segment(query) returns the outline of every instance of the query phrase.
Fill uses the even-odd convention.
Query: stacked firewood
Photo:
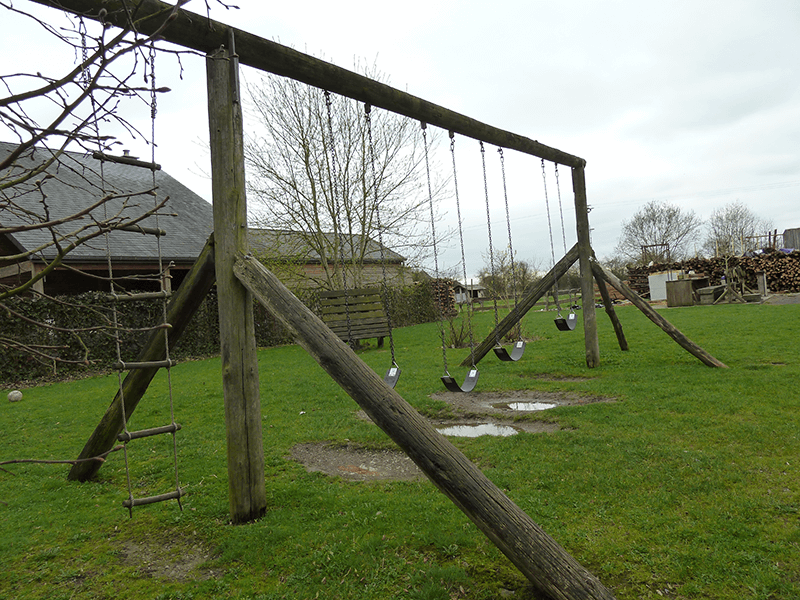
[[[440,315],[450,318],[457,314],[454,287],[455,282],[450,279],[432,279],[431,284],[434,300]]]
[[[654,273],[672,270],[690,272],[708,277],[711,285],[721,284],[723,276],[740,266],[745,275],[745,284],[749,289],[757,290],[756,273],[763,271],[766,275],[767,285],[769,292],[800,292],[800,251],[786,253],[771,249],[766,249],[761,253],[754,256],[703,259],[705,258],[694,258],[679,262],[656,264],[644,267],[628,267],[629,286],[642,296],[649,293],[648,275]]]

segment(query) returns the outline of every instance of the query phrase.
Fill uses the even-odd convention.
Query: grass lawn
[[[661,314],[730,368],[710,369],[681,349],[634,308],[617,309],[632,350],[620,353],[608,319],[599,311],[601,367],[585,368],[582,332],[558,333],[551,313],[530,313],[523,322],[526,333],[537,337],[519,363],[500,363],[490,354],[482,363],[478,391],[540,390],[611,396],[617,401],[560,407],[525,417],[559,423],[558,432],[503,437],[453,438],[454,443],[521,507],[622,600],[649,598],[794,600],[800,597],[800,368],[800,305],[667,308]],[[484,599],[505,597],[528,598],[524,578],[456,507],[427,482],[353,482],[310,472],[288,457],[294,444],[315,441],[348,441],[370,447],[391,448],[393,443],[377,427],[355,417],[358,408],[298,346],[264,349],[259,354],[268,504],[267,515],[256,523],[235,527],[228,524],[225,436],[219,359],[187,362],[173,369],[178,435],[180,478],[188,492],[182,513],[174,501],[136,509],[131,520],[120,502],[127,497],[123,453],[112,453],[95,483],[67,483],[65,465],[15,464],[0,472],[0,599],[91,599],[336,598]],[[77,455],[115,393],[116,375],[25,389],[21,403],[0,402],[0,461],[19,458],[68,459]],[[394,336],[403,373],[396,390],[424,415],[446,415],[448,406],[429,397],[442,389],[437,324],[398,329]],[[169,436],[132,442],[129,453],[135,487],[145,495],[170,490],[172,474]],[[137,410],[131,428],[166,424],[167,381],[159,376]],[[389,351],[370,348],[359,355],[381,373],[389,366]],[[479,340],[491,330],[492,314],[481,313],[475,327]],[[457,365],[466,351],[451,350],[451,365]]]

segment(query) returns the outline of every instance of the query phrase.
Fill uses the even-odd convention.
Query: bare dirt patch
[[[352,443],[340,444],[323,442],[298,444],[292,448],[291,456],[295,460],[303,464],[308,472],[321,472],[331,476],[337,476],[349,481],[412,480],[424,478],[424,475],[408,456],[399,450],[379,449],[380,450],[368,449]]]
[[[210,549],[199,542],[186,537],[168,539],[127,540],[121,543],[120,552],[121,560],[124,565],[136,568],[140,576],[156,578],[177,582],[209,579],[217,576],[214,571],[199,568],[214,557]]]
[[[515,410],[516,403],[533,402],[559,406],[583,405],[595,402],[609,402],[615,399],[564,392],[545,392],[528,390],[505,392],[475,392],[467,394],[459,394],[448,392],[433,394],[432,398],[446,402],[449,406],[450,417],[444,418],[428,418],[433,426],[440,428],[462,425],[469,426],[479,424],[505,425],[529,433],[540,433],[557,431],[560,427],[557,423],[533,419],[517,419],[521,416],[534,414],[534,411]],[[370,449],[351,443],[322,442],[299,444],[292,448],[291,458],[303,464],[308,472],[320,472],[349,481],[412,480],[424,478],[424,473],[400,450]],[[370,421],[364,411],[357,411],[356,416],[361,419]]]

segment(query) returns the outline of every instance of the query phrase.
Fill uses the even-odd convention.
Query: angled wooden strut
[[[496,344],[496,339],[502,339],[525,315],[547,291],[552,287],[554,279],[561,278],[579,258],[578,244],[575,244],[562,259],[558,261],[550,271],[520,299],[516,306],[474,350],[474,363],[476,364],[489,353]],[[468,356],[460,365],[465,366],[472,366],[472,357]]]
[[[173,295],[167,309],[167,322],[171,324],[171,328],[154,330],[138,357],[136,362],[159,362],[165,359],[166,349],[163,335],[168,335],[170,348],[174,347],[184,332],[190,320],[202,303],[215,281],[214,244],[212,235],[179,288]],[[84,459],[100,455],[112,449],[117,440],[117,436],[123,429],[120,392],[118,392],[78,457]],[[131,370],[123,381],[122,390],[125,403],[126,419],[129,419],[159,369],[158,367]],[[68,480],[86,481],[94,477],[102,465],[102,461],[87,461],[74,464],[68,475]]]
[[[606,314],[609,316],[621,350],[625,351],[629,350],[627,341],[621,324],[614,308],[605,280],[595,274],[595,278],[603,303]],[[596,264],[592,264],[593,275],[596,268]]]
[[[621,293],[637,307],[654,323],[658,326],[677,343],[687,351],[709,367],[728,368],[725,364],[718,360],[688,338],[655,310],[628,286],[621,281],[612,273],[596,261],[592,259],[592,270],[596,278],[601,278]]]
[[[252,257],[240,255],[234,266],[234,272],[246,288],[288,329],[293,332],[299,343],[365,411],[371,419],[397,443],[443,493],[449,497],[522,572],[544,596],[559,600],[611,600],[613,596],[598,579],[583,567],[514,503],[451,443],[389,386],[285,287],[278,278]]]

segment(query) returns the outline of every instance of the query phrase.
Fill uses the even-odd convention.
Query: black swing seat
[[[525,341],[520,340],[515,343],[510,355],[504,346],[497,346],[493,348],[495,355],[502,361],[508,362],[509,361],[518,361],[523,356],[525,348]]]
[[[479,375],[477,368],[472,368],[468,373],[464,382],[463,385],[459,386],[455,379],[448,372],[440,378],[448,391],[459,393],[469,393],[475,388]]]
[[[559,315],[554,321],[556,325],[558,330],[563,331],[572,331],[575,329],[577,322],[577,317],[575,313],[570,313],[566,319]]]
[[[392,388],[396,386],[398,380],[401,373],[400,368],[395,364],[386,371],[384,378],[384,382]]]

